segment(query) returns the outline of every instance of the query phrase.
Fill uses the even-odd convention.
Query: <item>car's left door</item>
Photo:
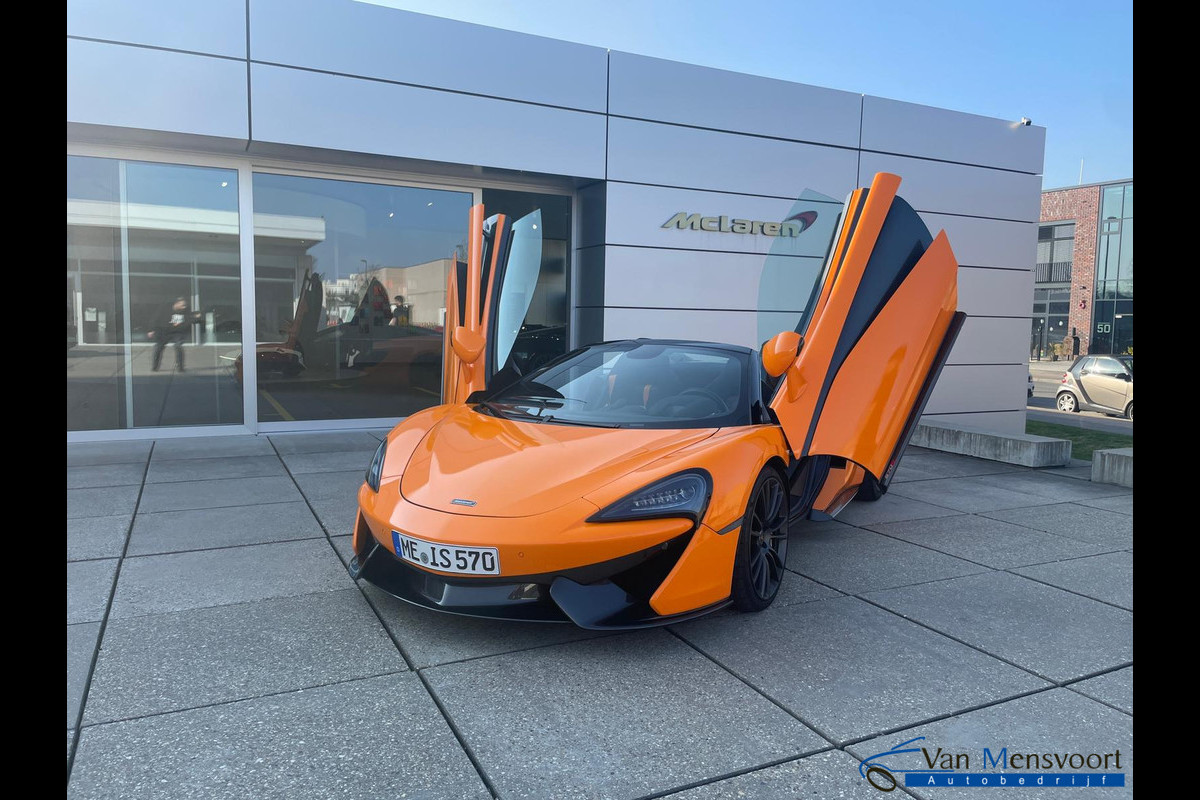
[[[473,393],[520,375],[520,368],[510,357],[536,290],[542,262],[542,226],[540,209],[513,221],[508,215],[498,214],[485,219],[485,207],[478,203],[470,212],[467,260],[453,265],[448,276],[443,346],[443,403],[462,403]]]

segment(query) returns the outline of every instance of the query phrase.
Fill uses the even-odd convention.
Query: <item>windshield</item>
[[[512,419],[605,427],[668,428],[716,427],[750,424],[749,400],[747,388],[748,352],[696,345],[669,344],[646,341],[629,341],[588,346],[568,355],[500,390],[475,407],[479,411]]]
[[[1118,358],[1122,363],[1128,370],[1131,375],[1132,375],[1134,371],[1133,366],[1133,356],[1119,356]]]

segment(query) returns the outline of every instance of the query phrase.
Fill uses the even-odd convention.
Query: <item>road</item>
[[[1094,412],[1083,411],[1075,413],[1061,412],[1055,406],[1055,397],[1064,371],[1070,366],[1070,362],[1030,362],[1029,369],[1034,378],[1034,396],[1028,399],[1027,410],[1027,418],[1031,420],[1133,436],[1133,421]]]

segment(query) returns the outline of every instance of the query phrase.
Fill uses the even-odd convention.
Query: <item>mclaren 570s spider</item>
[[[822,271],[814,283],[797,327],[771,337],[760,349],[701,341],[634,339],[585,345],[523,375],[510,356],[531,303],[542,259],[539,211],[515,221],[472,208],[467,259],[449,270],[441,405],[413,414],[392,430],[375,453],[359,493],[350,573],[404,600],[431,609],[481,617],[568,622],[598,630],[670,624],[731,605],[745,612],[769,607],[785,579],[789,526],[802,520],[830,520],[853,499],[876,500],[885,492],[966,315],[957,311],[957,264],[944,231],[933,237],[912,207],[897,195],[898,176],[882,173],[849,196],[832,231]]]

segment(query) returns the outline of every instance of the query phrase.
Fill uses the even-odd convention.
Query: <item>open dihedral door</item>
[[[513,222],[506,215],[498,214],[486,219],[483,204],[476,204],[470,210],[467,260],[452,264],[447,280],[443,354],[443,403],[462,403],[474,392],[488,388],[500,374],[520,377],[510,357],[536,290],[541,267],[542,249],[541,211],[537,210]]]
[[[845,207],[817,290],[798,329],[803,338],[797,357],[787,369],[771,402],[795,458],[807,468],[804,478],[812,501],[811,516],[822,519],[835,514],[861,491],[877,498],[888,486],[966,315],[957,311],[957,264],[944,231],[933,237],[913,208],[896,194],[900,177],[878,172],[869,188],[853,191]]]

